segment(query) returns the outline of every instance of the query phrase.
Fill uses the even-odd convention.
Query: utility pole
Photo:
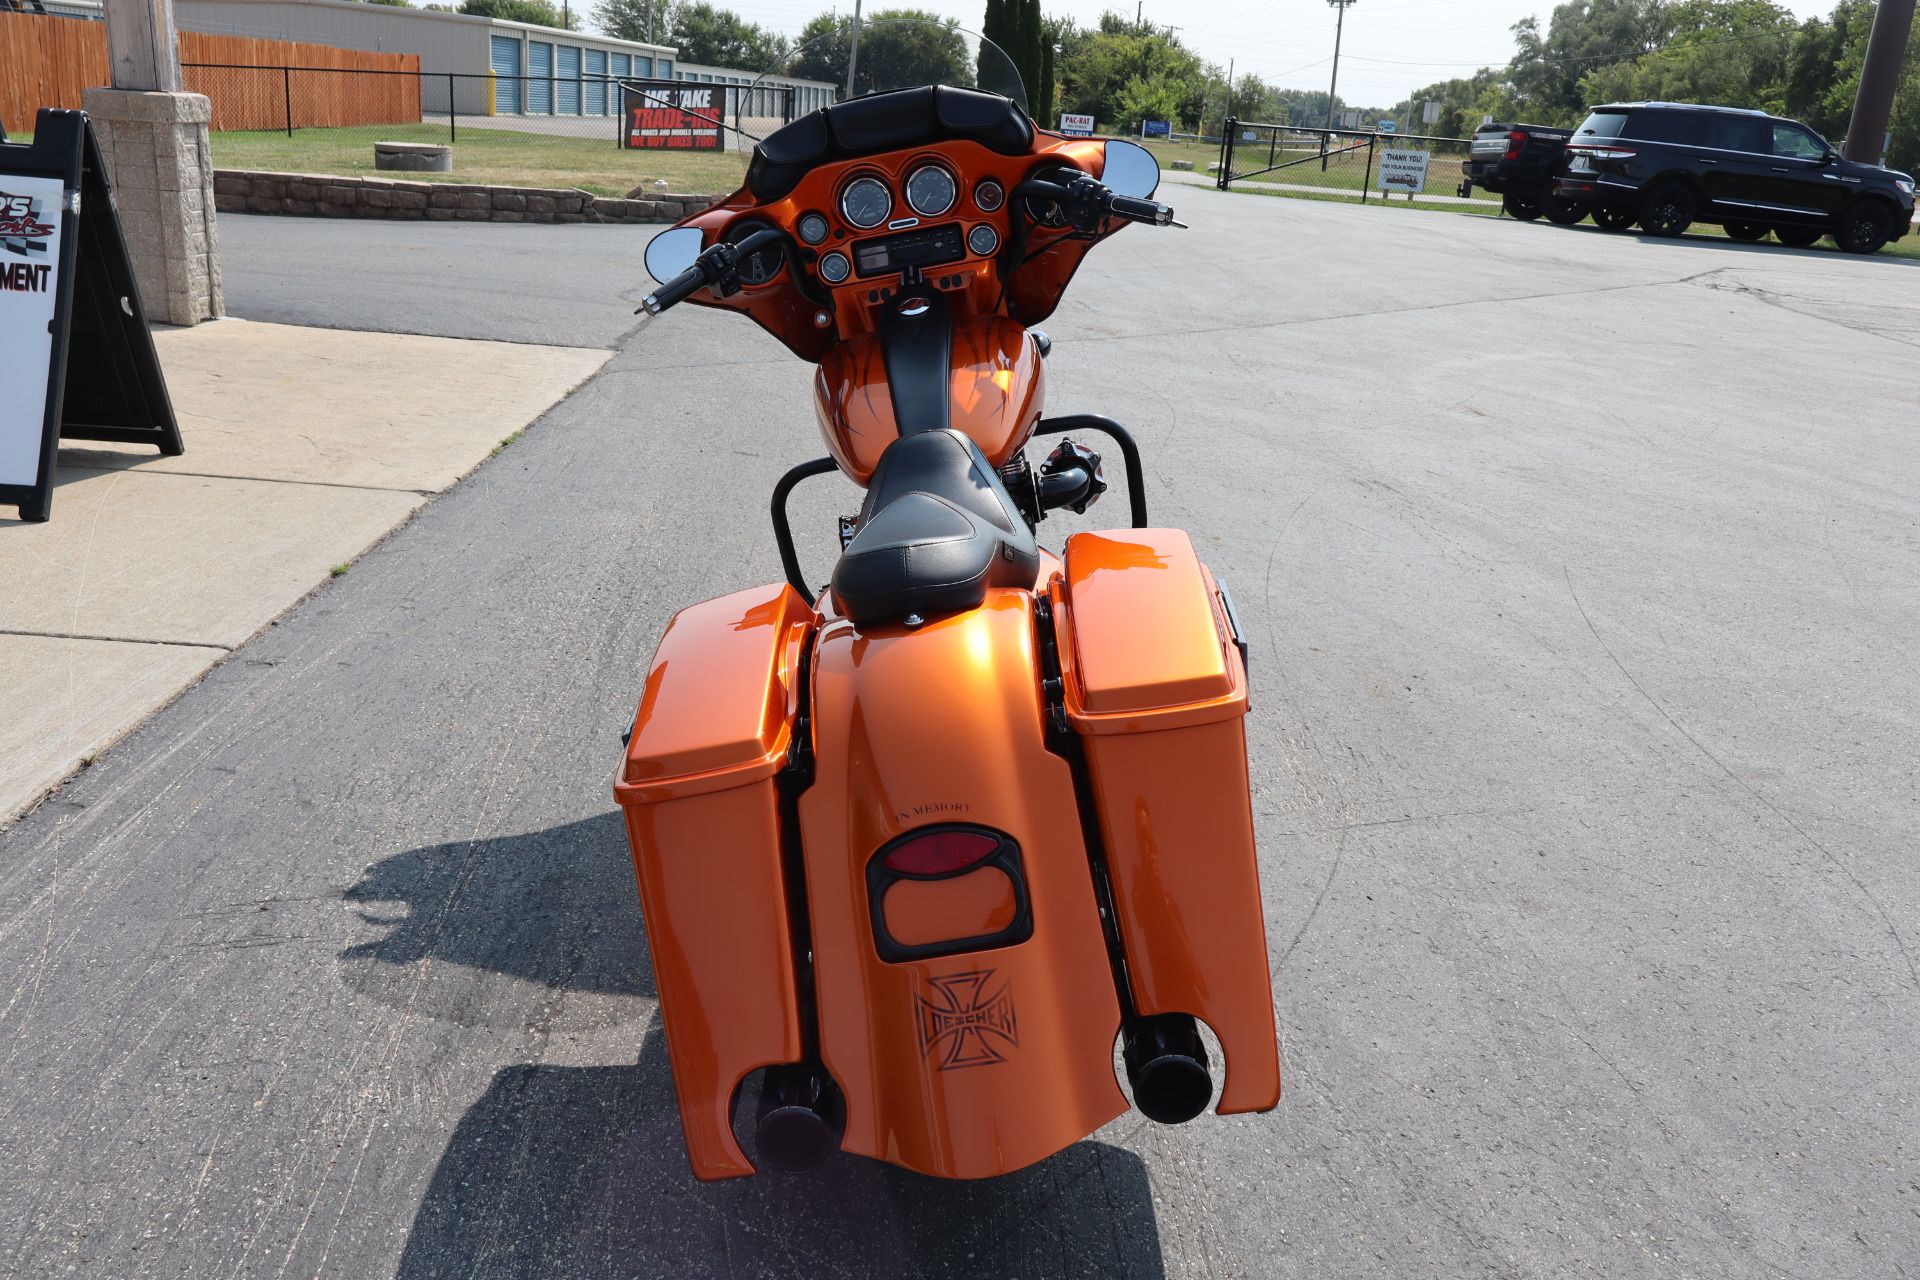
[[[1329,5],[1337,9],[1336,34],[1326,127],[1329,132],[1333,129],[1335,120],[1338,65],[1345,9],[1357,0],[1328,0]],[[1330,133],[1323,133],[1321,146],[1323,173],[1328,165],[1327,154],[1330,138]]]
[[[1234,78],[1234,68],[1235,62],[1234,58],[1230,56],[1229,71],[1227,79],[1227,89],[1225,113],[1225,118],[1229,119],[1233,117]]]
[[[1902,62],[1915,14],[1915,0],[1879,0],[1844,146],[1844,156],[1851,161],[1878,165],[1883,159],[1887,124],[1895,92],[1901,78]]]
[[[861,26],[861,16],[862,0],[855,0],[855,6],[846,93],[849,100],[855,96],[854,86]]]

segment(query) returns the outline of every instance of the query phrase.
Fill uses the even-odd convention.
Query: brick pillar
[[[85,89],[83,101],[101,145],[146,313],[151,321],[187,326],[224,315],[209,142],[210,102],[204,95],[105,88]]]

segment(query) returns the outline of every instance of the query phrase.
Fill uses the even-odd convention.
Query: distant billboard
[[[1170,122],[1162,120],[1145,120],[1143,124],[1143,136],[1151,138],[1156,137],[1170,137],[1172,131]]]

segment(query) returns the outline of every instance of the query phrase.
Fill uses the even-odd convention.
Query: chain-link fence
[[[452,171],[391,173],[409,179],[568,188],[615,196],[657,185],[680,191],[721,192],[738,187],[752,143],[794,117],[798,105],[791,87],[632,80],[606,76],[545,77],[356,70],[313,67],[191,63],[182,67],[186,90],[206,95],[212,104],[211,141],[215,166],[225,169],[361,176],[373,173],[376,142],[444,143],[453,147]],[[666,112],[691,129],[634,128],[630,105]]]
[[[1472,143],[1467,139],[1336,129],[1324,129],[1230,120],[1224,130],[1212,164],[1219,190],[1237,187],[1279,193],[1442,206],[1499,208],[1497,202],[1462,196],[1463,165]]]

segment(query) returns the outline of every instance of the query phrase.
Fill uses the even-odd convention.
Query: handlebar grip
[[[656,316],[689,297],[706,284],[706,278],[701,267],[697,264],[690,267],[642,299],[642,306],[650,316]]]
[[[1109,198],[1108,209],[1112,214],[1133,221],[1159,226],[1171,225],[1175,214],[1171,207],[1149,199],[1114,194]]]

